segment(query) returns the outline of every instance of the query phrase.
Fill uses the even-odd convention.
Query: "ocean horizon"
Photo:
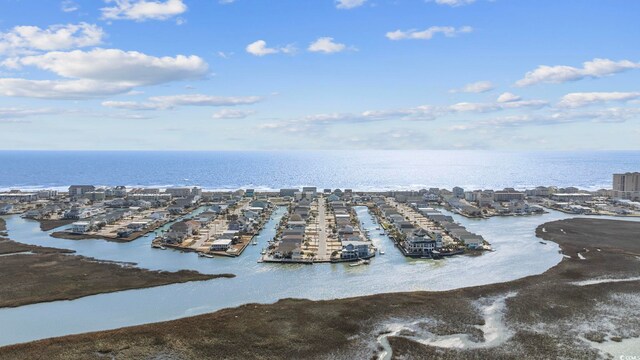
[[[291,187],[314,186],[322,188],[350,188],[361,191],[401,189],[417,189],[433,187],[448,188],[459,186],[470,189],[500,189],[506,187],[521,189],[543,186],[576,187],[589,190],[611,187],[611,174],[620,172],[637,171],[640,166],[640,151],[546,151],[522,152],[451,150],[354,150],[296,151],[290,150],[262,151],[11,151],[0,151],[0,190],[19,189],[25,190],[46,188],[63,190],[73,184],[91,184],[99,186],[158,187],[185,186],[200,186],[207,190],[231,190],[243,188],[254,188],[258,190],[272,190]]]

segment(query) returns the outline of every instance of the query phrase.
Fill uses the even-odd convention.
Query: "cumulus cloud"
[[[564,96],[563,97],[558,104],[561,107],[575,108],[599,103],[614,102],[616,101],[621,102],[638,99],[640,99],[640,92],[582,92],[578,93],[570,93]]]
[[[213,114],[212,117],[214,119],[243,119],[255,113],[255,111],[249,110],[224,109]]]
[[[525,74],[524,78],[517,81],[515,85],[521,87],[528,86],[540,83],[561,83],[589,78],[599,78],[629,70],[640,68],[640,63],[627,60],[615,61],[597,58],[590,61],[584,62],[582,68],[562,65],[554,66],[541,65],[536,69]]]
[[[367,0],[337,0],[336,3],[336,8],[341,9],[350,9],[354,8],[359,7],[365,4]]]
[[[65,24],[53,25],[45,29],[35,26],[16,26],[8,32],[0,33],[0,54],[16,55],[33,53],[39,51],[45,51],[62,50],[92,46],[98,45],[102,42],[105,35],[103,30],[99,26],[86,23],[80,23],[78,24]]]
[[[433,26],[421,31],[414,29],[404,31],[402,30],[387,32],[386,37],[391,40],[399,40],[412,39],[427,40],[432,39],[435,35],[440,34],[444,35],[446,37],[453,37],[459,34],[469,33],[473,31],[473,28],[469,26],[465,26],[458,28],[450,26]]]
[[[316,40],[309,45],[308,51],[313,52],[320,52],[329,54],[330,53],[335,53],[340,52],[346,49],[346,45],[339,43],[333,41],[335,40],[331,37],[321,37]]]
[[[509,92],[505,92],[498,97],[497,100],[498,103],[504,103],[517,101],[521,100],[521,97]]]
[[[264,99],[257,96],[235,97],[214,96],[199,94],[180,94],[178,95],[159,96],[151,97],[146,102],[124,101],[106,101],[101,104],[106,107],[130,110],[162,110],[171,109],[180,106],[230,106],[249,105],[257,103]]]
[[[103,18],[113,20],[122,20],[122,19],[138,21],[153,20],[165,20],[183,13],[187,11],[187,7],[182,0],[148,1],[146,0],[105,0],[106,3],[113,3],[115,6],[105,7],[101,9]]]
[[[117,49],[98,49],[89,51],[51,52],[45,54],[7,59],[1,65],[14,69],[30,66],[51,72],[59,76],[70,80],[52,80],[0,79],[0,94],[7,96],[24,96],[44,98],[81,98],[125,93],[139,86],[156,85],[176,81],[202,78],[207,74],[208,65],[202,58],[195,56],[156,57],[133,51],[124,51]]]
[[[284,47],[268,48],[266,41],[262,40],[258,40],[248,45],[247,45],[245,50],[249,53],[255,56],[263,56],[272,54],[283,53],[292,53],[296,50],[292,45],[288,45]]]
[[[467,84],[459,89],[453,89],[449,91],[452,93],[456,93],[460,92],[467,93],[481,93],[489,91],[495,88],[491,81],[480,81],[472,83]]]

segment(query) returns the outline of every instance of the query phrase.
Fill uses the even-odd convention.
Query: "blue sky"
[[[640,150],[640,27],[640,2],[615,0],[564,1],[484,0],[272,0],[113,0],[97,1],[51,0],[0,0],[0,149],[146,149],[173,150],[356,149],[630,150]]]

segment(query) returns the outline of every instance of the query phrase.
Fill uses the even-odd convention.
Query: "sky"
[[[640,0],[154,0],[0,0],[0,150],[173,150],[468,149],[512,151],[551,150],[640,150]]]

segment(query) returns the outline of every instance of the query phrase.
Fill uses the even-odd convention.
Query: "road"
[[[318,260],[327,260],[330,258],[330,254],[327,254],[327,237],[326,214],[325,201],[324,197],[320,197],[318,200],[318,252],[317,256]]]

